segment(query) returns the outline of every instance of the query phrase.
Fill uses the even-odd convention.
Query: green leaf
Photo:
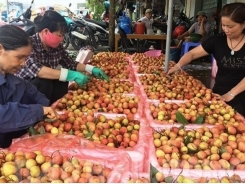
[[[203,115],[199,115],[194,122],[194,124],[203,124],[204,122],[204,116]]]
[[[97,112],[103,112],[105,111],[101,108],[97,110],[99,111]]]
[[[223,147],[222,146],[219,150],[219,154],[221,155],[226,152],[228,151]]]
[[[192,150],[188,148],[188,154],[194,154],[199,152],[198,148],[197,150]]]
[[[55,121],[56,120],[53,120],[49,118],[45,118],[44,121],[49,122],[51,123]]]
[[[237,167],[231,164],[230,167],[231,170],[235,170],[235,167]],[[234,182],[233,182],[231,183],[236,183]]]
[[[183,124],[177,129],[184,129],[185,127],[185,125]]]
[[[83,136],[86,138],[91,138],[93,136],[93,132],[91,131],[90,131],[85,135]]]
[[[173,183],[174,181],[174,180],[173,176],[167,176],[164,180],[165,183]]]
[[[42,125],[40,128],[40,134],[45,134],[46,132],[44,127]]]
[[[32,126],[30,126],[28,131],[30,136],[37,135],[39,134],[37,130]]]
[[[74,135],[72,128],[68,133],[68,135]]]
[[[188,122],[181,112],[177,111],[176,114],[176,119],[178,122],[179,123],[184,124],[182,125],[187,125],[188,123]]]
[[[152,72],[156,75],[160,75],[161,74],[157,71]]]
[[[184,141],[184,145],[186,146],[191,142],[191,138],[193,137],[190,136],[186,136],[185,140]]]
[[[158,181],[156,179],[156,173],[159,172],[151,163],[150,165],[150,183],[158,183]]]

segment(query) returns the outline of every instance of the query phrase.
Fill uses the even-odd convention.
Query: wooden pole
[[[115,22],[116,18],[115,13],[115,0],[110,0],[110,3],[109,16],[110,14],[109,19],[109,45],[113,51],[115,48],[114,42],[115,40]]]

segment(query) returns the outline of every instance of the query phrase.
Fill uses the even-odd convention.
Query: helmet
[[[109,1],[105,1],[103,4],[106,10],[109,10],[110,6],[110,2]]]

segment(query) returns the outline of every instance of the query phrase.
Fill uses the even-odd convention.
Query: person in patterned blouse
[[[79,86],[83,86],[85,84],[89,81],[89,76],[85,75],[83,72],[87,71],[96,77],[103,80],[109,80],[108,76],[101,69],[88,64],[84,64],[74,61],[65,50],[62,45],[63,37],[67,30],[66,20],[59,13],[55,12],[57,11],[47,10],[43,16],[38,16],[35,20],[37,33],[30,37],[33,45],[33,49],[30,56],[26,60],[26,65],[15,73],[15,75],[28,81],[29,81],[36,86],[38,90],[42,93],[49,99],[51,104],[53,103],[66,94],[68,90],[68,81],[75,81]]]

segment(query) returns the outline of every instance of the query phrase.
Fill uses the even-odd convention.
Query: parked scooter
[[[189,18],[187,17],[183,10],[179,13],[178,19],[176,23],[176,25],[183,25],[187,28],[185,29],[189,29],[191,27],[192,23],[193,17]]]
[[[106,46],[108,46],[109,36],[109,24],[108,22],[98,21],[91,19],[83,18],[79,17],[75,17],[66,22],[73,22],[68,24],[69,29],[68,30],[67,34],[65,36],[63,44],[66,49],[71,42],[72,47],[77,50],[78,50],[82,47],[87,44],[85,41],[88,36],[84,28],[85,26],[83,25],[90,27],[94,34],[95,40],[97,45]],[[119,8],[117,12],[116,13],[117,20],[119,16],[121,16],[123,8],[125,7],[125,4],[126,0],[122,0]],[[68,17],[64,15],[63,16],[67,19],[69,18]]]
[[[94,28],[90,30],[92,30],[94,34],[96,42],[99,45],[106,46],[108,45],[109,35],[109,31],[96,24],[92,22],[90,22],[84,19],[78,18],[73,18],[73,20],[63,14],[62,14],[66,20],[68,27],[68,32],[65,34],[64,38],[63,43],[64,48],[67,48],[69,45],[70,44],[72,45],[74,49],[78,50],[82,47],[86,45],[85,41],[87,36],[88,36],[84,28],[86,25]]]
[[[182,34],[190,28],[192,24],[193,17],[189,18],[186,15],[183,11],[184,10],[180,11],[178,18],[176,22],[176,25],[174,29],[172,37],[175,38],[176,38]]]
[[[87,25],[94,28],[93,30],[92,28],[95,37],[96,43],[99,45],[106,46],[108,45],[109,37],[109,24],[106,22],[98,21],[90,19],[85,18],[81,18],[77,17],[73,18],[74,20],[72,20],[67,14],[66,16],[66,12],[60,12],[60,13],[66,20],[68,27],[68,31],[65,35],[63,43],[64,48],[66,48],[69,46],[70,42],[74,49],[79,50],[81,47],[81,45],[84,45],[84,38],[81,34],[86,36],[86,32],[84,32],[84,28],[83,24],[86,24]],[[79,21],[82,22],[84,23],[79,25]],[[74,23],[74,21],[75,19],[77,23]],[[73,32],[73,34],[70,33]],[[76,34],[76,36],[73,35]]]
[[[19,27],[25,31],[29,36],[33,35],[35,32],[35,26],[34,22],[33,22],[30,20],[32,11],[31,9],[34,2],[34,0],[32,0],[30,7],[18,17],[13,20],[14,21],[9,22],[10,25],[18,26]]]
[[[78,19],[74,18],[73,21],[73,23],[69,32],[70,32],[72,38],[77,38],[81,41],[79,46],[79,50],[82,48],[88,49],[94,52],[94,53],[111,51],[111,48],[108,46],[99,46],[96,42],[95,38],[94,31],[96,31],[96,27],[93,26],[84,20],[82,19]],[[84,30],[80,31],[77,29],[82,27],[83,29]]]
[[[79,50],[83,47],[87,45],[88,43],[87,39],[88,37],[86,36],[87,34],[84,28],[87,24],[87,22],[85,20],[76,18],[71,19],[63,14],[63,15],[66,20],[68,26],[68,30],[66,34],[64,35],[63,44],[64,48],[67,48],[69,45],[70,44],[72,45],[74,49]]]
[[[95,30],[93,30],[97,44],[103,46],[108,46],[109,36],[109,15],[107,16],[102,16],[101,19],[103,20],[99,21],[91,19],[83,18],[88,24],[89,25],[95,28]],[[115,15],[115,20],[118,25],[119,22],[119,17],[122,16],[124,11],[126,7],[127,0],[119,0],[117,1],[118,5],[118,8]],[[110,2],[106,0],[103,4],[104,4],[105,12],[109,13],[110,3]],[[117,28],[115,28],[115,32],[117,32]],[[116,25],[115,27],[117,27]]]
[[[158,31],[156,30],[161,30],[162,33],[167,33],[167,23],[166,22],[168,21],[166,20],[165,19],[165,18],[161,16],[159,16],[153,19],[159,21],[156,23],[155,21],[152,26],[153,27],[153,31],[156,32]],[[161,24],[160,22],[164,22],[165,24]],[[174,22],[173,23],[174,25]]]
[[[91,19],[84,18],[82,19],[88,23],[88,25],[92,26],[96,28],[93,32],[94,32],[95,38],[98,45],[102,45],[103,46],[108,45],[109,35],[109,24],[108,22],[98,21]]]
[[[71,31],[75,28],[71,27],[73,26],[73,20],[70,18],[69,14],[65,11],[60,11],[62,12],[58,12],[65,18],[67,24],[68,30],[66,34],[64,36],[63,42],[63,46],[65,49],[69,46],[70,42],[75,49],[77,48],[75,48],[77,44],[73,43],[78,41],[73,39],[75,38],[72,38]]]

